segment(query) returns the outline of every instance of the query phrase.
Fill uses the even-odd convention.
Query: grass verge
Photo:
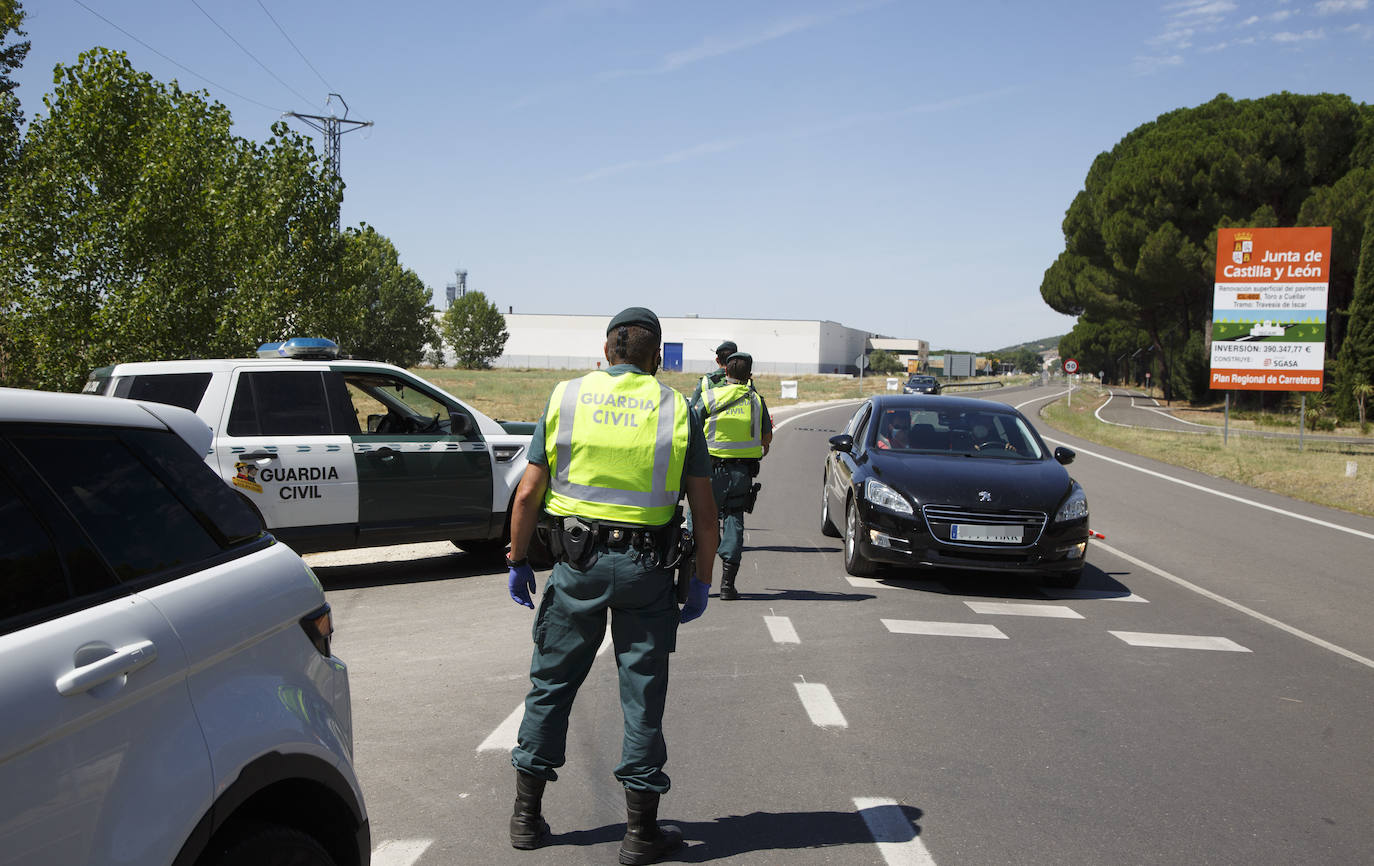
[[[1076,390],[1072,407],[1061,400],[1043,407],[1041,414],[1051,424],[1069,434],[1124,451],[1306,501],[1374,517],[1374,456],[1366,446],[1355,446],[1327,441],[1315,435],[1307,437],[1300,452],[1297,441],[1232,435],[1224,446],[1218,433],[1188,434],[1113,426],[1101,423],[1093,413],[1106,401],[1105,393],[1093,399],[1090,391]],[[1347,475],[1347,463],[1353,460],[1357,465],[1355,478]]]

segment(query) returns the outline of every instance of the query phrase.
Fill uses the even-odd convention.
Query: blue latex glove
[[[536,589],[535,575],[531,566],[527,562],[518,566],[508,566],[508,587],[512,600],[532,610],[534,606],[531,596]]]
[[[694,577],[689,585],[687,602],[681,609],[679,623],[687,623],[701,616],[705,611],[708,601],[709,585]]]

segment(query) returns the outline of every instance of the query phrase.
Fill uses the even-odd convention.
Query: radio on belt
[[[338,345],[331,340],[320,338],[301,338],[297,337],[281,342],[265,343],[259,346],[256,353],[259,358],[289,358],[305,360],[337,360],[340,354]]]

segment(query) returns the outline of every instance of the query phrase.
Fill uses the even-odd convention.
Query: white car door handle
[[[146,640],[120,648],[95,662],[75,669],[60,677],[56,683],[57,691],[64,696],[71,696],[85,692],[97,685],[119,676],[131,673],[151,663],[157,656],[156,646],[151,640]]]

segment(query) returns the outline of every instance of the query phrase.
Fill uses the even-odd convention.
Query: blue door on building
[[[664,343],[663,348],[663,368],[667,371],[681,372],[683,367],[683,343]]]

